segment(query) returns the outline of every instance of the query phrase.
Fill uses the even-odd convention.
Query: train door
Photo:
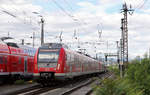
[[[24,57],[24,73],[27,74],[28,70],[28,61],[27,63],[28,58],[26,57]]]
[[[71,58],[71,54],[69,52],[67,55],[67,63],[69,67],[69,71],[68,74],[70,75],[68,75],[71,79],[72,77],[72,67]]]
[[[18,73],[18,60],[19,60],[18,56],[12,55],[11,56],[11,62],[10,60],[11,68],[11,72],[14,73]]]
[[[73,70],[72,66],[73,67],[71,62],[69,63],[70,67],[70,75],[69,75],[72,79],[72,68]]]
[[[6,70],[6,69],[5,56],[0,55],[0,72],[5,72]]]
[[[4,56],[4,60],[3,58],[4,62],[4,72],[8,72],[7,68],[8,70],[7,66],[7,62],[9,62],[7,60],[8,56]]]

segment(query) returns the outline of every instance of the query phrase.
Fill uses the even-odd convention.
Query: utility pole
[[[127,19],[128,12],[131,16],[132,15],[134,10],[132,8],[131,10],[131,5],[130,5],[130,9],[128,9],[126,2],[124,5],[123,3],[123,8],[121,12],[122,12],[124,16],[121,20],[121,25],[122,23],[121,28],[122,32],[122,36],[121,40],[122,38],[121,45],[122,49],[121,50],[121,55],[122,59],[121,57],[122,61],[121,62],[123,63],[121,63],[123,68],[122,67],[124,73],[124,67],[128,62],[128,17]]]
[[[24,39],[21,39],[22,43],[20,44],[24,45]]]
[[[42,16],[41,17],[41,47],[44,43],[44,20]]]
[[[122,30],[120,42],[120,64],[119,65],[120,75],[121,79],[123,77],[123,73],[124,63],[124,39],[123,41],[124,37],[124,28],[123,30],[124,26],[124,19],[121,19],[121,30]]]
[[[124,40],[120,39],[120,65],[119,63],[120,76],[122,79],[123,75],[123,41]]]
[[[150,58],[150,47],[149,49],[149,60]]]
[[[8,36],[9,38],[10,34],[8,31]]]
[[[117,60],[118,66],[120,62],[119,55],[119,41],[116,41],[117,45]]]
[[[35,37],[35,32],[33,32],[33,49],[35,45],[34,43]]]
[[[44,43],[44,23],[45,23],[44,19],[42,15],[39,14],[41,13],[36,12],[32,12],[33,14],[37,14],[40,18],[41,16],[41,22],[40,20],[41,26],[41,47]]]
[[[59,40],[61,44],[62,42],[62,37],[63,31],[61,31],[59,36]]]

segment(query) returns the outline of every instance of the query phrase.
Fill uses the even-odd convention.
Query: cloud
[[[68,17],[65,13],[58,8],[53,10],[45,9],[45,5],[50,6],[47,4],[55,4],[49,0],[44,0],[45,4],[35,4],[36,0],[12,0],[12,2],[9,0],[1,0],[0,3],[0,11],[1,9],[0,16],[0,26],[1,24],[0,36],[7,36],[8,32],[10,32],[10,35],[20,40],[21,39],[25,38],[26,40],[24,41],[32,43],[32,39],[29,37],[31,37],[33,32],[37,33],[36,34],[36,43],[38,47],[40,44],[40,25],[37,23],[40,21],[40,17],[38,17],[38,15],[31,13],[34,11],[39,12],[43,17],[45,21],[45,41],[48,42],[58,42],[59,40],[58,36],[59,36],[61,31],[63,31],[63,42],[70,42],[75,43],[79,42],[74,39],[73,38],[73,34],[76,29],[78,37],[81,42],[97,42],[99,41],[98,34],[98,29],[102,30],[102,38],[101,38],[105,43],[101,45],[96,45],[97,51],[101,51],[106,52],[107,48],[106,43],[108,41],[114,44],[109,47],[110,52],[116,52],[116,40],[120,40],[121,32],[121,18],[123,17],[121,13],[120,12],[122,1],[118,0],[115,3],[114,0],[99,0],[93,1],[94,3],[87,1],[80,1],[82,0],[73,1],[72,7],[78,7],[74,9],[76,11],[70,11],[66,10],[68,13],[72,15],[72,17]],[[150,42],[149,35],[150,35],[149,28],[150,23],[149,16],[150,16],[149,12],[149,8],[145,9],[143,9],[143,13],[138,12],[133,14],[133,16],[128,16],[129,22],[128,21],[129,29],[129,54],[132,58],[132,56],[141,55],[147,50],[150,45],[149,42]],[[84,48],[88,48],[88,52],[94,54],[94,45],[80,45]],[[15,18],[1,11],[3,10],[3,9],[17,16],[17,18]],[[61,6],[66,8],[67,5],[64,5],[60,3]],[[128,4],[133,2],[128,1]],[[77,47],[78,43],[74,47],[78,48]],[[100,25],[99,27],[97,26]]]

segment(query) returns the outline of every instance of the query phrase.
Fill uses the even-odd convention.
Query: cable
[[[12,13],[1,7],[0,6],[0,11],[1,11],[6,14],[22,22],[23,21],[24,23],[23,19],[16,15]],[[35,29],[33,27],[29,27],[33,30]],[[33,24],[28,25],[30,24],[24,24],[30,26]]]
[[[148,0],[144,0],[143,4],[136,9],[140,9],[143,8],[146,3]]]
[[[62,0],[64,1],[67,6],[68,4],[68,8],[69,7],[71,11],[75,11],[74,10],[72,6],[67,0]],[[80,21],[82,24],[87,25],[87,24],[83,19],[77,18],[79,22]],[[77,15],[78,17],[80,16],[78,15]],[[75,16],[75,18],[76,18],[76,17]]]
[[[68,4],[68,7],[72,10],[70,11],[74,11],[72,6],[70,6],[72,5],[67,2],[69,1],[63,0],[66,4],[67,6]]]
[[[59,6],[59,2],[58,4],[55,0],[51,0],[64,12],[64,13],[70,17],[72,18],[74,17],[72,15],[65,11],[65,10],[60,4]],[[73,20],[74,20],[75,19],[73,19]]]
[[[80,26],[82,30],[86,32],[86,30],[81,24],[82,22],[85,26],[86,25],[83,21],[78,19],[74,19],[74,16],[67,12],[56,0],[52,0],[53,2],[53,4],[54,2],[56,6],[63,12],[72,19],[74,20],[72,21],[78,21],[76,22],[79,26],[79,28]],[[71,11],[74,11],[71,5],[65,0],[63,0],[69,7]],[[102,31],[102,26],[101,29]],[[80,22],[81,22],[81,23],[80,24]]]
[[[135,1],[134,1],[134,5],[135,5],[137,6],[134,6],[134,10],[137,10],[143,8],[146,3],[148,0],[142,0],[141,2]],[[133,5],[133,4],[131,4],[131,0],[130,0],[129,4],[131,5]],[[126,1],[125,2],[126,4]],[[137,4],[138,3],[140,4]]]
[[[32,22],[31,17],[32,16],[28,16],[25,11],[21,12],[23,13],[24,17],[25,18],[30,18],[30,23],[32,26],[31,20]],[[5,11],[7,10],[1,7],[0,8],[4,10],[3,12],[4,12],[9,15],[15,17],[15,15],[7,11]],[[9,0],[12,4],[13,6],[15,4],[14,0]],[[20,12],[18,10],[11,6],[11,9],[13,9],[18,12]],[[32,24],[37,24],[35,22]],[[25,21],[23,21],[24,23],[25,25]],[[19,17],[18,15],[17,17]],[[24,19],[24,20],[25,20],[25,19]]]
[[[74,18],[74,16],[69,13],[58,3],[54,0],[52,0],[59,9],[61,9],[61,11],[62,11],[74,21],[76,21],[74,22],[78,21],[78,23],[81,28],[85,33],[86,31],[87,30],[83,28],[81,24],[80,24],[78,19]]]

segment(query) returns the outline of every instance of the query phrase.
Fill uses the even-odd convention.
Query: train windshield
[[[52,50],[48,49],[50,50],[41,49],[39,50],[38,61],[40,63],[57,63],[59,55],[59,50]]]

